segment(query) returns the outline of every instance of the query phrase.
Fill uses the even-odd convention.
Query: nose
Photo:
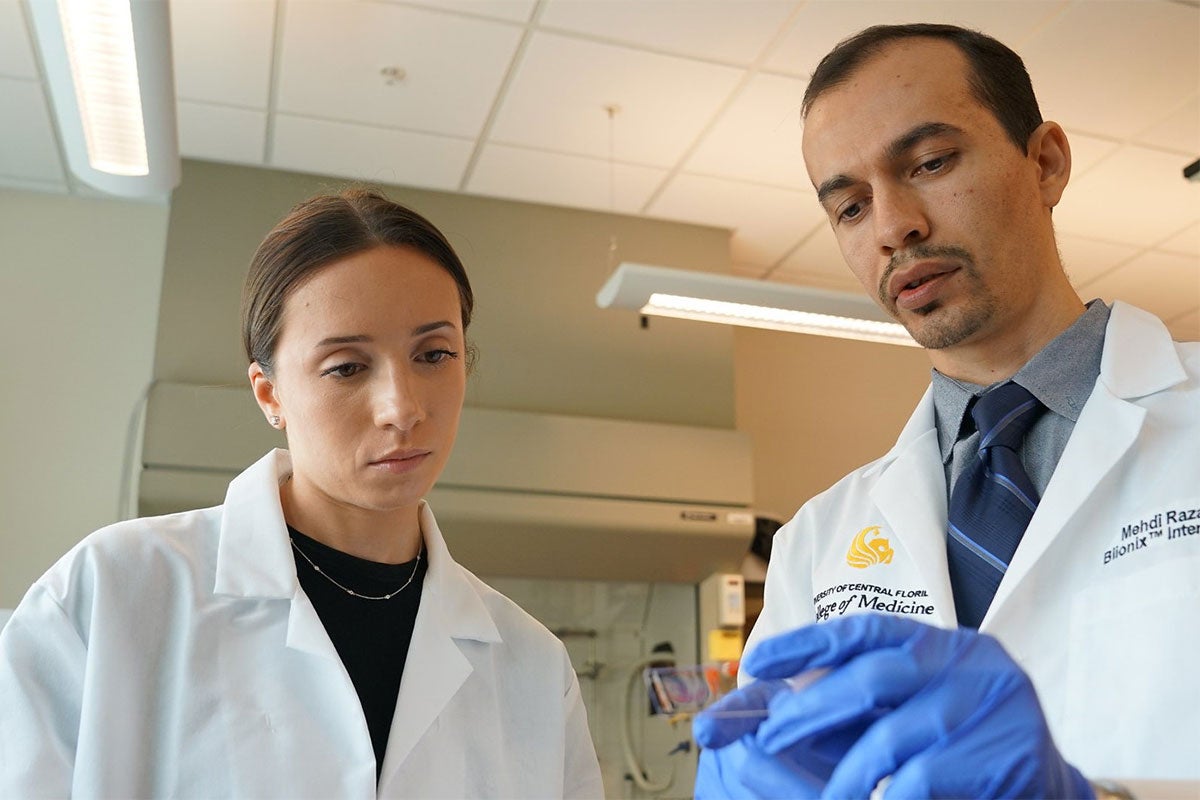
[[[884,189],[876,189],[872,202],[872,210],[878,244],[883,254],[890,257],[894,252],[925,240],[930,235],[930,224],[919,197],[914,192],[903,187],[891,187]]]
[[[374,416],[376,425],[380,427],[394,427],[403,432],[409,432],[424,419],[425,415],[419,394],[419,381],[411,372],[401,367],[388,370],[378,370],[379,379],[374,398]]]

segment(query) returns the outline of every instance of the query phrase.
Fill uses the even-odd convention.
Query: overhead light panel
[[[622,262],[597,294],[596,303],[601,308],[628,308],[643,314],[909,346],[919,346],[902,326],[892,321],[873,302],[861,295],[730,276]]]
[[[68,166],[73,175],[93,187],[112,194],[131,197],[165,196],[178,184],[180,172],[176,127],[168,2],[141,0],[35,0],[28,4]]]

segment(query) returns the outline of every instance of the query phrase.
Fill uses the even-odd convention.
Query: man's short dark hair
[[[895,41],[916,38],[931,38],[946,41],[956,46],[965,56],[970,66],[969,84],[977,100],[995,116],[1011,140],[1022,152],[1026,152],[1030,135],[1043,121],[1029,76],[1020,57],[1003,43],[981,32],[950,25],[921,23],[917,24],[872,26],[841,42],[820,61],[802,98],[802,115],[806,116],[819,96],[845,82],[858,67]]]

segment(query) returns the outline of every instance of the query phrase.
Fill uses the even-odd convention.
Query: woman
[[[224,506],[116,524],[87,537],[32,587],[0,636],[0,797],[583,797],[603,794],[576,677],[562,645],[538,623],[452,560],[424,496],[436,481],[454,442],[465,390],[472,293],[463,266],[444,237],[424,218],[373,193],[353,191],[303,202],[269,233],[251,263],[243,301],[243,330],[253,394],[269,423],[285,432],[289,450],[269,453],[231,482]]]

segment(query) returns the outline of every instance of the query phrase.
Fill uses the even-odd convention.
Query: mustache
[[[889,300],[887,287],[893,273],[906,265],[915,261],[936,259],[940,258],[954,260],[961,263],[969,270],[974,270],[975,262],[971,253],[964,248],[954,245],[935,245],[919,244],[910,248],[893,253],[878,285],[878,295],[886,308]]]

